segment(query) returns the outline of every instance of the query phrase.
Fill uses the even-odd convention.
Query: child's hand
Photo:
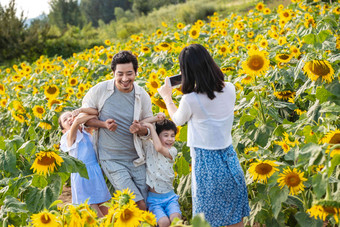
[[[140,121],[134,120],[132,124],[129,129],[132,134],[136,133],[141,130],[141,123],[138,122]]]
[[[151,123],[142,122],[141,125],[150,129],[152,127],[153,127]]]
[[[158,123],[160,121],[164,121],[166,117],[164,113],[160,112],[159,113],[158,112],[156,116]]]
[[[116,120],[111,119],[107,119],[104,123],[105,123],[105,127],[109,130],[113,132],[114,131],[116,130],[118,125],[117,124],[115,121]]]
[[[81,108],[79,108],[72,111],[72,116],[77,117],[81,112]]]
[[[85,123],[89,120],[95,118],[97,118],[97,116],[95,115],[79,114],[76,118],[75,116],[74,123],[78,125],[81,124]]]

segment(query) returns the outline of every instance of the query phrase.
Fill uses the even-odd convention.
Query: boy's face
[[[114,73],[115,79],[115,84],[117,88],[120,92],[128,93],[132,91],[133,89],[133,83],[135,79],[136,75],[136,73],[134,70],[133,65],[130,61],[130,63],[122,64],[118,64],[116,65],[116,69]]]
[[[61,124],[64,129],[63,130],[64,133],[68,131],[71,127],[73,123],[74,119],[74,117],[71,112],[66,112],[64,113],[60,116]]]
[[[176,136],[174,131],[172,130],[164,130],[159,134],[159,138],[163,146],[167,148],[171,148],[173,145],[175,141],[175,136]]]

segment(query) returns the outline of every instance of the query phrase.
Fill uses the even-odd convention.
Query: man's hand
[[[107,119],[104,123],[105,124],[105,128],[106,128],[110,131],[114,132],[117,128],[118,125],[116,124],[115,120],[111,119]]]
[[[137,133],[141,130],[142,127],[138,120],[134,120],[131,126],[130,125],[130,129],[129,129],[132,134]]]

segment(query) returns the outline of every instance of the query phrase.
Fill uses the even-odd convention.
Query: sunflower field
[[[339,224],[340,208],[340,84],[340,0],[331,4],[316,0],[311,1],[292,0],[288,6],[279,5],[277,9],[269,9],[262,1],[243,15],[231,14],[222,16],[216,13],[203,21],[199,20],[194,24],[185,24],[181,21],[163,22],[161,27],[151,34],[135,34],[126,42],[105,41],[105,46],[97,46],[66,59],[61,57],[49,58],[42,56],[32,64],[24,62],[0,70],[0,219],[1,226],[139,226],[151,226],[155,224],[152,214],[140,211],[130,200],[134,196],[128,191],[114,193],[110,206],[112,211],[105,218],[98,218],[87,204],[76,206],[66,204],[60,209],[58,197],[72,172],[78,172],[84,177],[88,176],[83,163],[58,150],[61,132],[57,123],[60,112],[80,107],[83,97],[90,88],[99,82],[113,78],[110,63],[114,54],[121,50],[130,50],[138,57],[139,65],[136,82],[145,88],[151,97],[154,113],[161,112],[167,113],[165,105],[157,92],[166,77],[179,73],[178,55],[183,48],[192,43],[199,43],[207,48],[225,75],[225,80],[233,83],[237,91],[233,132],[233,145],[237,152],[246,177],[251,213],[244,221],[246,225],[263,224],[267,226],[334,226]],[[179,221],[177,225],[209,226],[201,219],[191,217],[191,170],[189,149],[186,145],[186,125],[179,129],[176,145],[179,153],[174,166],[176,173],[175,190],[179,196],[184,222]],[[177,106],[182,94],[178,87],[173,94]]]

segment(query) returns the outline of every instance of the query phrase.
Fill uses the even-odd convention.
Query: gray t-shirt
[[[99,115],[99,120],[104,121],[108,119],[114,119],[118,125],[116,130],[112,132],[105,128],[100,128],[99,131],[98,147],[99,157],[100,160],[106,160],[110,159],[119,160],[132,161],[138,158],[136,150],[134,146],[133,134],[128,131],[133,121],[134,111],[135,94],[135,90],[128,93],[120,92],[115,86],[114,92],[105,102],[103,107]]]

